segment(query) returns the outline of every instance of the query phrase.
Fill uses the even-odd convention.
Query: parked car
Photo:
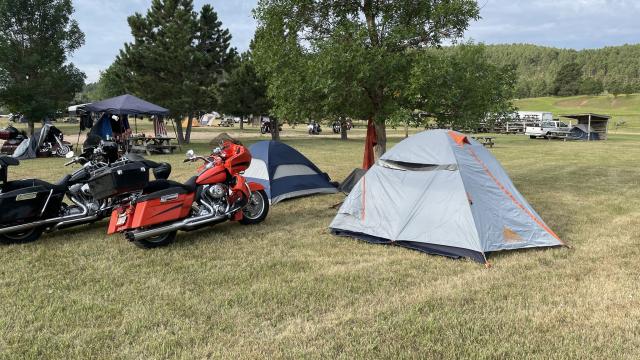
[[[527,126],[525,129],[525,135],[527,135],[533,139],[540,137],[546,137],[549,133],[564,132],[569,131],[569,126],[563,122],[559,121],[543,121],[539,125],[531,126]]]

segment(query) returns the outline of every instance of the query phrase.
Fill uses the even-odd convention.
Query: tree
[[[266,85],[264,81],[256,72],[251,54],[248,50],[241,57],[239,65],[230,72],[221,89],[220,100],[220,108],[222,112],[242,116],[240,124],[241,130],[243,127],[243,121],[246,116],[267,114],[271,106],[266,94]]]
[[[500,67],[490,63],[486,55],[484,46],[468,44],[455,47],[446,51],[439,50],[423,52],[412,69],[411,84],[409,94],[414,107],[431,114],[436,120],[439,127],[449,127],[460,130],[477,129],[484,119],[491,123],[510,114],[515,110],[511,101],[514,95],[516,78],[515,69],[511,66]]]
[[[558,72],[554,81],[554,94],[558,96],[572,96],[580,94],[580,87],[582,80],[582,67],[573,61],[572,63],[568,63],[562,66]]]
[[[116,59],[107,69],[101,72],[96,91],[96,96],[100,99],[115,97],[128,93],[130,90],[127,85],[131,80],[131,76],[123,65],[121,60]]]
[[[67,105],[82,88],[84,84],[85,75],[71,63],[67,63],[68,56],[84,44],[84,36],[76,21],[72,19],[73,7],[70,0],[0,0],[0,103],[7,107],[9,111],[23,114],[29,120],[29,133],[33,134],[35,121],[44,119]]]
[[[268,86],[268,94],[274,102],[274,112],[283,119],[309,114],[318,109],[308,101],[318,101],[325,108],[337,108],[337,102],[327,101],[322,97],[309,99],[310,95],[328,96],[327,89],[339,89],[341,93],[349,92],[348,107],[340,109],[342,115],[357,118],[369,118],[375,121],[376,141],[376,158],[386,151],[386,135],[385,120],[401,108],[403,97],[415,50],[438,46],[447,41],[454,41],[462,36],[470,21],[480,17],[477,1],[467,0],[364,0],[360,1],[304,0],[260,0],[254,14],[258,22],[254,54],[259,72],[265,76]],[[349,76],[342,76],[344,67],[349,69]],[[331,57],[326,54],[337,54],[341,56]],[[311,74],[310,69],[321,70]]]
[[[579,93],[585,95],[598,95],[602,93],[604,89],[602,82],[598,80],[591,78],[584,78],[580,84]]]
[[[168,108],[176,124],[179,142],[189,142],[192,118],[198,111],[209,110],[216,105],[214,94],[225,72],[229,70],[235,56],[235,49],[229,49],[230,34],[217,19],[217,15],[210,5],[205,5],[199,14],[193,11],[193,0],[153,0],[150,8],[144,16],[137,13],[127,19],[135,41],[126,44],[115,61],[122,69],[114,68],[115,77],[126,81],[126,88],[135,94]],[[190,119],[185,136],[180,119],[185,116]]]

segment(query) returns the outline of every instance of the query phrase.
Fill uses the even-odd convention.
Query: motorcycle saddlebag
[[[4,129],[2,130],[0,130],[0,140],[9,140],[12,134],[11,131]]]
[[[90,190],[94,197],[99,200],[104,199],[119,194],[140,190],[148,184],[149,180],[149,171],[147,167],[140,163],[133,162],[121,165],[116,167],[108,168],[92,177],[88,182]]]
[[[7,183],[4,187],[7,191],[0,194],[0,224],[9,224],[17,222],[31,221],[40,218],[44,218],[56,216],[64,196],[64,191],[51,190],[38,184],[38,180],[20,180]],[[24,185],[19,182],[30,181],[32,186],[17,188],[20,185]],[[10,189],[15,187],[15,190]]]
[[[188,193],[185,189],[177,187],[173,187],[168,189],[158,191],[144,196],[138,199],[135,205],[135,211],[131,223],[132,228],[146,227],[166,222],[178,220],[186,217],[189,215],[191,207],[195,194],[193,193]]]

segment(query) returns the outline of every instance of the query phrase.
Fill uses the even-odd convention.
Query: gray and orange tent
[[[353,188],[330,225],[333,234],[352,237],[374,243],[394,244],[426,252],[455,258],[467,257],[482,263],[487,263],[487,254],[495,251],[527,248],[560,246],[565,243],[550,229],[516,188],[495,157],[478,142],[460,133],[446,130],[432,130],[420,133],[403,140],[380,158]]]

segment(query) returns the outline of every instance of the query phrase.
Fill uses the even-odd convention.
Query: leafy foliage
[[[487,46],[487,55],[492,63],[500,66],[511,65],[515,67],[517,76],[516,89],[516,96],[522,98],[555,95],[555,80],[558,73],[563,66],[570,63],[577,63],[580,67],[581,78],[589,85],[596,84],[589,79],[594,80],[602,84],[603,89],[613,94],[618,94],[640,92],[640,45],[629,45],[577,51],[568,49],[561,49],[525,44],[513,44],[509,45],[495,45]],[[579,86],[578,94],[589,94],[584,91],[595,91],[593,86]]]
[[[238,66],[231,71],[227,77],[221,88],[220,101],[220,110],[226,113],[242,116],[267,114],[269,112],[271,105],[266,93],[266,85],[263,79],[257,74],[252,57],[250,52],[246,52],[242,55]]]
[[[408,77],[416,54],[415,50],[439,46],[445,41],[454,41],[462,36],[470,20],[479,18],[479,9],[475,0],[431,0],[418,2],[410,0],[364,0],[360,1],[304,0],[260,0],[255,11],[258,27],[256,34],[255,55],[259,71],[267,81],[269,95],[274,103],[274,114],[286,119],[311,117],[320,113],[375,120],[377,144],[375,151],[378,157],[386,150],[385,120],[403,108]]]
[[[558,72],[554,81],[554,95],[563,96],[573,96],[579,94],[582,77],[582,70],[580,65],[574,62],[572,62],[563,65]]]
[[[33,132],[34,121],[54,115],[56,111],[66,106],[83,87],[85,75],[72,64],[67,62],[69,55],[84,44],[84,36],[76,21],[72,19],[73,7],[70,0],[53,0],[49,1],[29,0],[0,0],[0,103],[7,107],[9,111],[23,113],[29,121],[30,132]]]
[[[514,69],[509,66],[497,66],[490,63],[486,55],[485,47],[481,45],[466,44],[444,50],[432,50],[424,52],[415,63],[412,70],[410,94],[414,107],[426,112],[436,119],[438,126],[459,129],[476,129],[481,121],[486,119],[494,121],[515,111],[511,102],[515,81]]]

